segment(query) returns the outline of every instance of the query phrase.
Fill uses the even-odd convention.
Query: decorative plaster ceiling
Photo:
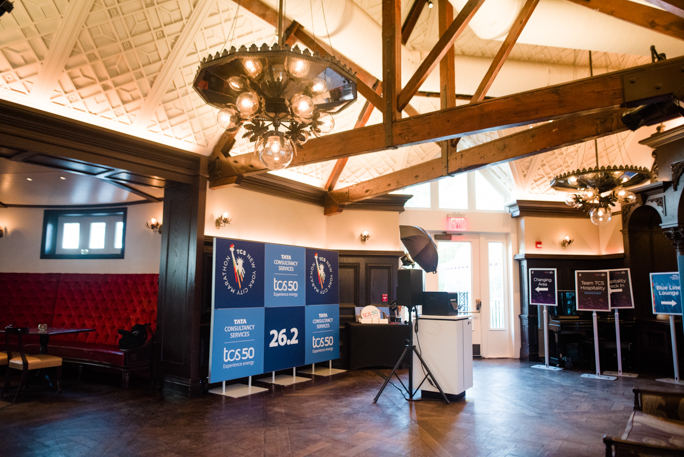
[[[208,156],[222,133],[215,122],[216,110],[203,103],[191,86],[201,59],[228,47],[275,41],[275,29],[243,8],[236,17],[237,3],[224,0],[16,0],[14,11],[0,18],[0,98],[120,131]],[[589,146],[579,145],[494,167],[485,175],[511,190],[512,195],[549,195],[549,180],[569,163],[577,164]],[[340,177],[337,187],[344,187],[439,157],[440,149],[435,143],[367,154],[350,158]],[[572,49],[517,44],[510,55],[509,60],[587,67],[588,52]],[[407,45],[409,49],[426,54],[438,40],[436,8],[425,8]],[[481,39],[469,29],[455,43],[456,55],[493,58],[501,45],[499,41]],[[278,174],[323,188],[333,168],[335,161],[293,168]],[[648,63],[648,57],[595,52],[594,65],[614,70]],[[599,143],[602,164],[614,160],[630,140],[629,133],[604,138]],[[359,101],[336,118],[336,131],[352,129],[366,100],[359,96]],[[516,129],[463,137],[459,147],[471,146],[498,138]],[[381,15],[381,0],[353,0],[379,23]],[[438,110],[440,99],[415,97],[411,103],[421,113]],[[239,133],[232,155],[251,153],[253,148]],[[382,122],[381,112],[374,110],[368,125]],[[402,0],[403,16],[407,15],[414,0]]]

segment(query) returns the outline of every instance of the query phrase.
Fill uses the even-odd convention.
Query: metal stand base
[[[332,376],[341,373],[346,372],[346,370],[330,368],[318,368],[316,369],[308,369],[300,370],[300,373],[305,374],[316,376]]]
[[[270,390],[268,389],[254,386],[250,386],[242,384],[234,384],[224,388],[220,387],[208,390],[209,393],[214,394],[226,396],[232,398],[238,398],[247,396],[263,392]]]
[[[311,369],[300,370],[300,373],[312,375],[317,376],[326,376],[326,377],[335,375],[341,373],[346,372],[346,370],[332,368],[332,361],[329,361],[327,368],[319,368],[317,371],[315,364],[311,364]]]
[[[549,366],[545,365],[535,365],[530,368],[552,371],[561,371],[564,369],[560,367]]]
[[[265,383],[274,384],[283,386],[287,386],[295,384],[310,381],[312,379],[303,377],[287,375],[279,375],[272,378],[266,378],[258,379],[258,381]]]
[[[634,373],[621,372],[623,373],[612,371],[604,371],[604,375],[610,376],[625,377],[634,378],[638,377],[638,374]]]
[[[386,379],[381,388],[372,402],[376,403],[387,385],[390,381],[391,377],[395,376],[400,383],[403,389],[408,395],[407,401],[412,401],[422,385],[426,380],[430,379],[433,386],[437,388],[446,404],[450,403],[446,395],[432,373],[422,357],[411,340],[406,340],[406,345],[402,354],[389,375]],[[415,353],[419,359],[422,366],[427,373],[421,382],[415,390],[412,389],[412,376],[413,364],[412,357],[413,353]],[[396,373],[396,371],[402,363],[407,355],[411,356],[411,359],[409,365],[409,387],[406,386]]]
[[[654,380],[658,382],[662,382],[679,385],[684,385],[684,381],[671,378],[662,378]]]
[[[601,380],[614,381],[617,379],[615,376],[611,376],[592,374],[582,374],[581,377],[584,378],[597,379]]]

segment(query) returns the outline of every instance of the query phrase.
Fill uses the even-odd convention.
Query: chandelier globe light
[[[588,168],[579,169],[555,176],[551,183],[551,187],[557,190],[569,192],[565,199],[566,204],[572,207],[578,208],[588,213],[592,223],[601,226],[610,222],[612,215],[612,208],[616,203],[631,204],[636,202],[637,196],[628,189],[651,180],[651,171],[643,167],[619,165],[598,167],[598,154],[596,154],[597,166]]]
[[[206,103],[218,109],[217,120],[219,127],[229,132],[237,132],[242,126],[245,130],[244,138],[255,144],[254,152],[268,169],[277,170],[287,167],[292,161],[297,149],[312,137],[330,133],[335,127],[334,115],[351,105],[357,98],[357,87],[356,78],[351,69],[343,65],[333,56],[325,56],[285,44],[283,36],[283,0],[280,0],[278,21],[278,44],[233,48],[207,56],[202,60],[192,87]]]

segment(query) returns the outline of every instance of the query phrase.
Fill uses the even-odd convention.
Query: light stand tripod
[[[390,381],[393,375],[397,378],[404,390],[408,395],[407,401],[412,401],[414,397],[424,382],[429,379],[433,386],[437,388],[442,396],[446,404],[450,403],[447,397],[414,344],[413,343],[413,333],[412,312],[416,307],[409,307],[409,326],[411,326],[411,335],[410,339],[405,340],[405,349],[381,388],[372,402],[376,403],[387,385]],[[415,390],[413,390],[413,353],[417,355],[424,370],[427,373]],[[396,373],[397,370],[408,354],[410,356],[409,361],[408,386],[406,386]],[[418,333],[418,322],[419,318],[416,313],[416,327],[415,332]]]

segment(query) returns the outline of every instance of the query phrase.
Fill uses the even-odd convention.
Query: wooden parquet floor
[[[15,406],[6,399],[0,400],[0,456],[314,456],[576,456],[603,455],[602,436],[621,434],[632,408],[632,388],[636,386],[665,389],[683,389],[642,377],[611,382],[579,378],[580,372],[546,372],[529,368],[530,363],[513,360],[477,360],[474,371],[474,388],[467,390],[467,399],[448,406],[436,401],[406,403],[399,391],[389,386],[377,404],[371,403],[383,380],[373,371],[348,372],[332,379],[318,378],[311,382],[236,400],[214,395],[192,398],[168,395],[139,383],[126,392],[116,386],[117,376],[109,383],[91,379],[66,381],[63,394],[35,389],[27,391]]]

